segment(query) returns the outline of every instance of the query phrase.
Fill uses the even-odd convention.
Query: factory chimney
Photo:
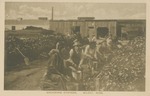
[[[53,20],[53,6],[52,9],[52,15],[51,20]]]

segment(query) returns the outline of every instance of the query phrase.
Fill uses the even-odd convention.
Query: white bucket
[[[72,71],[72,75],[74,79],[78,81],[79,80],[81,80],[82,76],[82,72],[80,71],[74,72],[76,71]]]

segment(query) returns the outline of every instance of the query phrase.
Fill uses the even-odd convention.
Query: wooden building
[[[77,32],[80,32],[81,36],[84,37],[88,36],[91,37],[94,35],[98,38],[99,37],[105,37],[106,35],[110,35],[114,37],[123,38],[125,33],[129,34],[128,35],[127,37],[132,37],[140,35],[144,35],[146,30],[146,20],[93,20],[93,17],[92,20],[85,20],[80,18],[79,20],[54,20],[50,21],[50,30],[54,30],[56,32],[60,33],[65,34],[69,33],[70,34]],[[134,36],[131,36],[132,35]]]
[[[103,34],[101,33],[106,34],[110,34],[114,36],[116,36],[116,32],[117,24],[116,20],[52,20],[54,21],[50,21],[50,30],[53,30],[59,33],[63,33],[64,34],[69,33],[71,34],[76,32],[80,32],[80,33],[82,37],[95,35],[95,36],[99,37],[98,36]]]
[[[117,23],[117,32],[116,30],[117,34],[117,37],[122,39],[126,39],[124,38],[128,39],[132,39],[133,37],[140,36],[146,36],[146,20],[118,20]]]

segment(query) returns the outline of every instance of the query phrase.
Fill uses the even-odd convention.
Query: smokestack
[[[52,16],[51,20],[53,20],[53,6],[52,9]]]

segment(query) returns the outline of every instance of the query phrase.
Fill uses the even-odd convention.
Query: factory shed
[[[142,19],[138,19],[140,20],[118,20],[117,23],[117,29],[116,33],[118,38],[123,39],[133,39],[134,37],[141,36],[146,36],[146,20]]]
[[[137,36],[145,36],[146,34],[146,20],[141,19],[137,20],[130,20],[132,19],[126,20],[116,20],[118,19],[110,20],[96,20],[93,18],[78,18],[78,20],[51,20],[49,26],[50,24],[50,30],[54,30],[54,31],[59,33],[66,34],[80,33],[82,37],[86,37],[87,36],[92,37],[94,34],[97,38],[102,37],[104,37],[110,35],[113,37],[117,37],[119,39],[130,39]],[[128,36],[125,36],[126,35]]]
[[[117,28],[116,20],[52,20],[54,21],[50,21],[50,30],[54,30],[56,32],[60,33],[65,34],[69,33],[70,34],[78,32],[80,33],[82,37],[90,36],[95,35],[97,37],[101,36],[104,37],[107,33],[107,35],[110,34],[114,36],[116,36],[116,26]]]

